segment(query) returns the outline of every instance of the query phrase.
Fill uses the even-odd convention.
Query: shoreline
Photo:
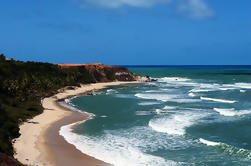
[[[75,96],[79,96],[93,90],[100,90],[112,86],[126,84],[132,84],[141,83],[144,81],[134,81],[130,82],[115,82],[97,83],[85,85],[81,85],[81,87],[76,87],[75,89],[65,90],[61,91],[53,96],[41,100],[44,110],[42,114],[38,115],[24,123],[19,126],[21,136],[13,141],[13,146],[16,152],[14,156],[15,158],[24,164],[34,166],[64,166],[68,166],[73,164],[75,166],[82,166],[83,163],[88,164],[88,166],[104,166],[111,165],[106,163],[95,158],[85,154],[76,149],[74,145],[70,144],[60,135],[59,136],[59,131],[62,126],[67,125],[78,122],[81,122],[90,118],[90,115],[87,113],[81,113],[70,109],[60,105],[58,102]]]

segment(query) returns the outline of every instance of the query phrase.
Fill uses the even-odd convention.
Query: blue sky
[[[35,0],[0,0],[0,53],[4,53],[7,57],[19,60],[41,61],[55,63],[88,63],[99,62],[107,64],[120,65],[213,65],[222,64],[229,65],[233,64],[240,65],[251,65],[251,0],[243,0],[239,1],[235,0]]]

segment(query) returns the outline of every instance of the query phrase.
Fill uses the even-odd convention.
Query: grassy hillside
[[[18,125],[22,122],[38,114],[42,113],[42,107],[40,102],[41,98],[52,95],[57,92],[57,90],[65,86],[76,86],[82,83],[90,83],[103,80],[112,81],[116,78],[115,73],[112,68],[104,69],[105,73],[101,73],[98,71],[90,71],[84,66],[65,68],[60,68],[59,66],[47,63],[25,62],[10,60],[6,60],[5,56],[0,54],[0,152],[13,157],[14,151],[12,145],[11,140],[19,136],[19,130]]]

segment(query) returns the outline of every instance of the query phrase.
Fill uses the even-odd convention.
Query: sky
[[[54,63],[101,63],[113,65],[251,65],[251,0],[205,0],[0,0],[0,53],[4,53],[9,58],[26,61],[38,61]]]

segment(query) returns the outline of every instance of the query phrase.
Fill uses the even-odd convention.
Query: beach
[[[75,166],[85,165],[92,166],[101,165],[99,166],[109,165],[109,164],[84,154],[78,150],[72,145],[66,142],[63,137],[59,135],[60,127],[69,124],[83,121],[88,119],[91,115],[80,113],[81,112],[70,111],[64,107],[60,106],[58,103],[59,100],[63,100],[71,97],[80,95],[93,90],[99,90],[111,86],[126,84],[136,83],[140,83],[140,81],[134,81],[130,82],[116,82],[98,83],[85,85],[81,85],[81,87],[75,87],[72,89],[68,89],[60,90],[59,93],[51,97],[46,98],[42,99],[42,105],[44,109],[43,113],[35,117],[20,125],[20,132],[21,136],[13,141],[13,145],[15,150],[15,158],[24,164],[34,166],[65,166],[73,165]]]

